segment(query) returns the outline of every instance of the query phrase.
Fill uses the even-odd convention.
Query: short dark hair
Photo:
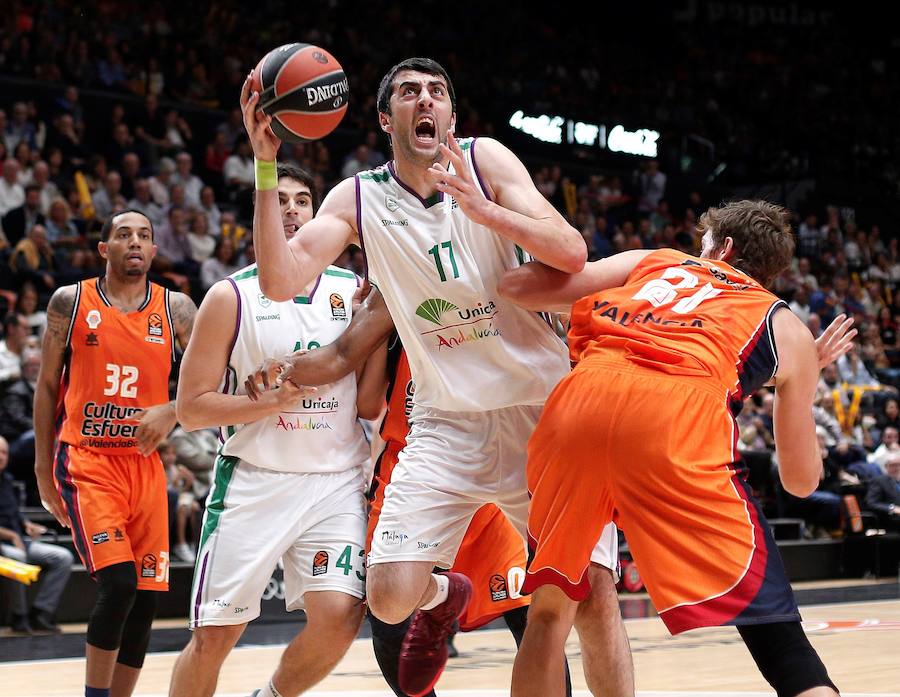
[[[100,233],[100,239],[104,242],[108,242],[113,230],[113,227],[115,218],[127,213],[137,213],[147,218],[151,232],[151,239],[155,239],[155,232],[152,221],[149,218],[144,212],[135,208],[127,208],[125,209],[111,214],[102,225]]]
[[[456,99],[452,82],[446,70],[436,61],[430,58],[414,57],[405,60],[393,66],[382,79],[377,94],[377,109],[379,113],[390,114],[390,99],[392,91],[393,81],[398,73],[405,70],[415,71],[442,77],[446,82],[453,112],[456,113]]]
[[[8,336],[9,330],[11,327],[19,325],[20,321],[26,319],[24,315],[16,311],[11,311],[3,318],[3,337]]]
[[[278,163],[277,168],[277,179],[286,178],[292,179],[306,186],[309,190],[312,198],[313,210],[317,210],[318,204],[319,196],[313,175],[308,171],[298,166],[290,164]]]
[[[795,244],[790,223],[790,212],[781,206],[762,200],[740,200],[727,203],[719,207],[707,210],[700,218],[698,228],[701,233],[711,232],[715,249],[721,247],[727,236],[732,238],[735,252],[729,263],[746,273],[765,287],[769,286],[778,274],[789,266],[793,255]]]
[[[23,188],[26,194],[32,191],[36,191],[40,192],[41,188],[39,185],[35,184],[29,184]]]

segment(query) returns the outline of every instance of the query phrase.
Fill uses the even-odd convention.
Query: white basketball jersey
[[[221,435],[224,441],[222,454],[240,458],[258,467],[287,472],[337,472],[365,464],[369,457],[369,447],[357,418],[356,403],[356,374],[351,374],[334,383],[317,387],[317,393],[302,398],[288,410],[249,424],[223,427]],[[357,288],[357,277],[351,272],[330,266],[321,274],[309,296],[297,296],[292,301],[276,302],[266,297],[260,290],[256,265],[252,265],[228,277],[238,296],[238,327],[221,391],[230,394],[246,394],[242,383],[267,358],[283,356],[300,349],[313,349],[333,342],[348,327],[351,318],[353,295]]]
[[[555,335],[544,315],[529,311],[499,298],[496,288],[501,275],[529,259],[513,242],[470,220],[452,198],[439,193],[425,201],[399,180],[391,162],[384,166],[356,175],[358,228],[371,280],[382,292],[408,356],[416,388],[416,404],[447,411],[485,411],[516,405],[541,405],[570,366],[564,343]],[[479,176],[475,157],[476,139],[461,139],[459,143],[473,178],[485,197],[490,197]]]

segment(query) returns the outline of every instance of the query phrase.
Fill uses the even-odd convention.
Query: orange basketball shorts
[[[456,556],[452,570],[464,574],[472,581],[474,592],[467,608],[459,621],[461,630],[469,631],[484,625],[508,611],[528,605],[531,599],[519,593],[525,577],[526,549],[522,538],[500,509],[492,504],[487,504],[479,509],[470,523]],[[389,441],[379,460],[375,482],[371,494],[366,547],[368,551],[383,503],[385,487],[390,483],[390,475],[398,460],[402,446],[394,441]]]
[[[136,567],[138,588],[142,590],[167,591],[169,578],[168,509],[165,474],[161,460],[155,452],[147,458],[137,454],[107,455],[60,442],[56,451],[54,472],[58,488],[69,516],[75,546],[84,565],[93,576],[100,569],[122,562],[133,562]]]
[[[622,528],[653,603],[672,634],[702,626],[798,621],[799,615],[773,536],[745,481],[736,448],[737,429],[726,401],[726,392],[697,379],[673,376],[628,364],[586,360],[564,379],[551,395],[529,444],[528,481],[532,496],[528,528],[532,557],[523,589],[527,593],[546,583],[555,584],[577,601],[589,594],[587,571],[590,554],[604,524],[614,519]]]

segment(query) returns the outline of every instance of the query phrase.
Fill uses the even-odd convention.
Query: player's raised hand
[[[282,141],[274,133],[271,127],[271,117],[266,115],[258,106],[260,98],[260,93],[251,89],[251,76],[249,73],[242,86],[240,98],[240,103],[245,127],[255,158],[259,160],[274,161]]]
[[[251,401],[258,401],[263,392],[278,387],[280,383],[276,382],[284,372],[290,368],[291,364],[288,357],[281,357],[279,358],[267,358],[263,363],[255,372],[247,377],[244,384],[245,390]]]
[[[439,146],[441,154],[448,159],[453,171],[446,168],[440,163],[434,163],[427,171],[427,175],[438,190],[450,196],[457,201],[464,213],[474,222],[480,224],[485,224],[490,203],[481,193],[467,166],[461,149],[452,133],[448,130],[446,146],[442,142]]]
[[[177,421],[173,402],[142,409],[133,418],[139,423],[135,434],[139,450],[144,457],[149,456],[174,428]]]
[[[826,366],[835,361],[841,356],[847,353],[853,344],[853,340],[857,333],[856,328],[852,328],[854,319],[843,314],[838,314],[815,342],[817,351],[819,369],[822,370]]]

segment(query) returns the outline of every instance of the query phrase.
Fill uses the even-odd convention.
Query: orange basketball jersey
[[[63,373],[56,421],[60,442],[110,455],[139,454],[135,433],[137,424],[133,417],[136,411],[168,402],[168,381],[174,356],[174,333],[169,305],[169,291],[148,281],[146,299],[136,311],[126,313],[111,305],[102,291],[99,278],[78,282],[75,309],[68,333],[66,362]]]
[[[761,341],[772,342],[772,335],[767,327],[773,311],[785,304],[746,274],[724,262],[694,257],[674,250],[664,249],[649,254],[633,270],[623,286],[597,292],[575,302],[570,321],[569,342],[571,358],[576,362],[588,359],[620,365],[630,364],[681,376],[692,376],[729,395],[732,407],[737,407],[744,398],[771,378],[776,366],[774,345],[756,348]]]
[[[388,372],[390,380],[387,392],[387,410],[380,429],[380,435],[387,444],[393,443],[399,446],[398,451],[406,445],[406,437],[409,431],[409,419],[413,406],[414,386],[408,361],[399,339],[395,337],[389,349],[388,360]]]

